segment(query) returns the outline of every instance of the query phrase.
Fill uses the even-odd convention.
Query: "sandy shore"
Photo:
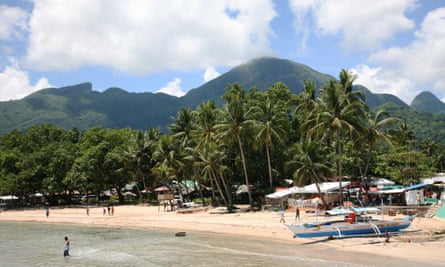
[[[278,213],[272,211],[242,212],[227,214],[217,212],[221,209],[211,209],[190,213],[165,212],[162,207],[152,206],[116,206],[114,215],[103,215],[103,207],[90,207],[88,216],[85,208],[75,208],[51,209],[47,219],[44,209],[24,210],[18,211],[12,210],[0,212],[0,221],[40,222],[60,224],[75,224],[89,226],[121,227],[157,229],[171,230],[173,232],[207,232],[251,237],[265,239],[271,242],[288,242],[296,246],[310,246],[317,250],[324,251],[323,255],[316,256],[325,259],[336,259],[334,254],[338,253],[342,255],[366,255],[370,253],[375,256],[377,266],[389,266],[383,263],[391,258],[391,262],[404,262],[405,266],[413,266],[417,264],[405,264],[411,262],[423,263],[429,266],[445,266],[445,259],[443,255],[443,247],[445,243],[445,220],[437,218],[415,218],[409,229],[421,229],[421,231],[403,235],[391,237],[390,243],[383,242],[383,238],[356,238],[318,242],[310,239],[293,238],[292,234],[280,221]],[[327,220],[323,217],[317,217],[312,213],[306,213],[302,210],[300,222],[309,222]],[[369,264],[370,260],[357,257],[352,257],[346,261]],[[288,211],[285,217],[287,223],[294,223],[294,212]]]

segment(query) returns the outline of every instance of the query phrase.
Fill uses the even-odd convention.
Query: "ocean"
[[[0,222],[0,266],[4,267],[15,266],[43,266],[47,267],[60,266],[164,266],[297,266],[305,267],[323,266],[364,266],[344,262],[330,261],[304,256],[304,250],[288,243],[271,242],[247,238],[206,233],[188,233],[183,237],[177,237],[174,232],[157,230],[117,228],[91,227],[35,223]],[[70,237],[70,257],[63,258],[64,236]]]

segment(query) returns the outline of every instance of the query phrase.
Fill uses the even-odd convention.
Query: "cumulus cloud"
[[[86,66],[105,66],[126,74],[144,75],[169,70],[179,71],[205,68],[209,66],[232,66],[251,58],[271,54],[268,37],[271,33],[270,22],[276,16],[272,0],[244,1],[204,1],[176,1],[172,0],[154,1],[135,0],[125,1],[116,0],[100,1],[81,0],[73,1],[45,0],[35,0],[34,7],[30,21],[29,47],[27,53],[27,63],[34,68],[48,71],[73,70]]]
[[[357,75],[356,83],[364,86],[371,90],[374,93],[382,93],[391,94],[399,97],[408,104],[410,103],[409,101],[413,99],[419,92],[418,90],[405,90],[408,88],[413,89],[410,80],[403,77],[399,77],[394,71],[387,70],[380,67],[371,67],[367,65],[360,65],[350,70]]]
[[[367,66],[359,66],[357,69],[360,78],[357,82],[361,81],[366,86],[373,91],[378,92],[400,92],[396,94],[408,104],[420,91],[431,91],[437,94],[441,95],[445,94],[445,53],[445,31],[445,8],[440,8],[433,11],[429,12],[422,22],[421,27],[415,34],[415,40],[410,44],[404,47],[392,47],[381,50],[371,55],[367,62],[379,68]]]
[[[207,82],[214,79],[220,75],[221,74],[212,67],[210,67],[206,69],[203,76],[204,82]]]
[[[26,11],[20,8],[16,7],[11,7],[4,5],[0,5],[0,40],[11,41],[17,39],[21,39],[24,33],[27,29],[27,23],[28,15]]]
[[[7,101],[11,100],[20,99],[34,92],[44,88],[48,88],[53,87],[46,78],[42,77],[33,85],[31,83],[27,72],[20,69],[20,68],[15,62],[11,62],[11,65],[5,67],[5,69],[0,74],[0,101]]]
[[[357,51],[368,51],[380,47],[382,43],[390,39],[397,33],[414,28],[414,23],[406,17],[405,13],[415,7],[415,0],[409,0],[391,1],[383,0],[367,1],[345,0],[307,0],[303,1],[299,0],[290,0],[290,6],[295,18],[295,24],[297,32],[301,34],[303,40],[307,40],[308,28],[316,34],[325,35],[341,35],[340,47],[346,52]]]
[[[174,96],[179,97],[180,97],[186,94],[185,93],[182,89],[181,86],[181,79],[177,78],[176,78],[172,81],[168,82],[166,86],[156,91],[156,93],[163,93]]]

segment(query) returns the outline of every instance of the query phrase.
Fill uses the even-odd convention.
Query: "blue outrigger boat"
[[[315,238],[322,237],[335,238],[358,237],[382,236],[388,233],[394,234],[409,227],[411,223],[411,217],[406,219],[396,220],[384,220],[374,219],[371,217],[364,217],[351,213],[342,220],[337,220],[322,222],[295,224],[284,224],[288,229],[294,233],[294,237],[307,238]]]

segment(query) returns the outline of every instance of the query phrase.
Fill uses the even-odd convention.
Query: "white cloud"
[[[203,76],[204,82],[207,82],[214,79],[220,75],[221,74],[212,67],[210,67],[206,69]]]
[[[11,7],[3,5],[0,5],[0,40],[13,41],[11,40],[20,39],[23,37],[23,33],[27,30],[27,23],[28,15],[25,10],[17,7]]]
[[[415,0],[406,0],[394,1],[380,0],[368,1],[346,0],[291,0],[290,5],[295,17],[295,25],[297,28],[297,32],[302,34],[302,39],[306,41],[308,33],[308,29],[317,34],[326,35],[332,35],[341,34],[342,38],[339,46],[347,52],[372,50],[380,47],[382,43],[390,39],[397,33],[408,30],[413,28],[414,24],[411,20],[406,17],[405,13],[415,7]]]
[[[360,65],[350,70],[357,75],[357,80],[356,78],[355,84],[359,84],[365,86],[374,93],[382,93],[391,94],[399,97],[408,104],[420,91],[415,90],[412,86],[410,80],[402,77],[398,77],[396,73],[392,71],[384,70],[380,67],[371,67],[367,65]],[[411,90],[406,90],[409,88]]]
[[[134,0],[126,1],[116,0],[98,1],[82,0],[70,1],[48,0],[35,0],[33,13],[30,22],[30,34],[27,61],[30,66],[43,70],[74,70],[86,65],[110,67],[122,73],[142,75],[171,70],[179,71],[205,68],[209,66],[232,66],[251,58],[271,54],[268,37],[271,32],[270,23],[276,14],[271,0],[243,1],[226,0],[222,1],[182,1],[166,0],[156,1]]]
[[[181,79],[177,78],[176,78],[172,81],[168,82],[166,86],[156,91],[156,93],[163,93],[174,96],[179,97],[180,97],[186,94],[184,93],[186,92],[182,91],[181,84]]]
[[[433,11],[429,12],[423,21],[420,28],[415,34],[416,39],[410,44],[404,47],[391,47],[387,49],[383,49],[371,55],[368,61],[375,66],[379,66],[377,71],[373,73],[368,71],[376,67],[358,67],[358,71],[360,75],[366,77],[367,81],[362,85],[369,86],[370,90],[379,92],[400,92],[396,94],[403,99],[406,103],[410,103],[417,94],[422,91],[430,91],[442,96],[445,92],[445,31],[445,8],[440,8]]]
[[[6,101],[20,99],[34,92],[44,88],[48,88],[53,87],[46,78],[42,77],[33,85],[30,82],[27,72],[20,69],[18,65],[13,62],[10,66],[5,67],[4,71],[0,73],[0,101]]]

